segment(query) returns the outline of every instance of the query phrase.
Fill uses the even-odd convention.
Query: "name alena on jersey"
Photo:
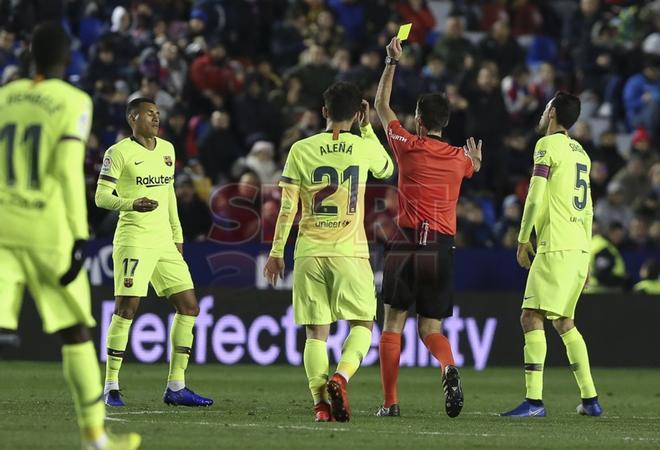
[[[337,142],[337,143],[322,145],[320,147],[320,155],[325,155],[331,153],[343,153],[347,154],[352,155],[352,144],[348,144],[344,142]]]

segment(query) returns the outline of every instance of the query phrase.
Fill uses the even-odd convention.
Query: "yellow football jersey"
[[[92,118],[92,101],[86,93],[59,79],[50,79],[39,81],[20,79],[0,88],[0,221],[2,228],[0,235],[0,244],[12,247],[26,247],[70,250],[74,239],[88,239],[88,231],[84,175],[83,170],[85,143],[89,136]],[[73,146],[68,145],[65,152],[59,144],[69,140],[79,141],[83,145]]]
[[[368,244],[364,227],[364,194],[369,171],[378,179],[389,178],[394,172],[393,162],[369,125],[361,128],[362,137],[344,131],[334,141],[332,132],[323,132],[295,143],[289,153],[280,184],[298,186],[302,211],[294,257],[315,256],[342,256],[369,258]]]
[[[175,153],[172,143],[156,137],[156,147],[150,151],[131,136],[113,145],[106,151],[98,183],[114,188],[120,198],[134,199],[145,197],[158,202],[158,207],[151,212],[121,211],[113,242],[115,245],[148,248],[157,248],[182,242],[181,229],[176,211],[169,211],[176,208],[176,199],[174,191]]]
[[[543,204],[534,224],[537,236],[537,249],[539,253],[562,250],[582,250],[589,253],[591,247],[590,230],[585,229],[585,224],[590,223],[593,211],[590,183],[591,160],[579,143],[563,133],[556,133],[540,138],[536,145],[534,155],[534,165],[544,165],[550,168]]]

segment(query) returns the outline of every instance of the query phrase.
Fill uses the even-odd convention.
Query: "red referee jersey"
[[[433,136],[420,137],[406,131],[397,119],[389,123],[387,129],[387,139],[394,153],[399,168],[398,183],[399,210],[398,219],[398,226],[415,229],[420,226],[423,220],[427,220],[431,229],[446,235],[456,235],[456,207],[463,178],[470,178],[474,172],[474,167],[471,159],[461,147],[452,146]]]

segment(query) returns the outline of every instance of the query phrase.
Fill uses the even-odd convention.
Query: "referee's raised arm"
[[[385,67],[380,79],[375,100],[375,108],[385,130],[387,130],[389,123],[394,120],[398,120],[396,115],[390,106],[390,100],[395,69],[401,56],[402,52],[401,40],[394,36],[386,48],[387,54],[385,61]]]

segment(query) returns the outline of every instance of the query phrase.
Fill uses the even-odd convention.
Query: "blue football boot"
[[[104,394],[104,403],[109,406],[116,407],[124,407],[125,403],[123,402],[121,394],[119,390],[112,389],[114,390],[110,390]]]
[[[592,416],[596,417],[601,416],[603,411],[601,406],[598,401],[598,397],[595,397],[591,399],[583,399],[581,403],[576,408],[578,414],[588,416]]]
[[[189,406],[194,407],[201,406],[203,407],[210,406],[214,403],[212,399],[203,397],[196,394],[185,386],[183,389],[176,391],[172,391],[171,389],[167,388],[164,394],[163,400],[165,404],[173,406]]]
[[[546,417],[546,411],[543,405],[538,406],[532,405],[526,398],[520,405],[510,411],[499,414],[502,416],[511,417]]]

